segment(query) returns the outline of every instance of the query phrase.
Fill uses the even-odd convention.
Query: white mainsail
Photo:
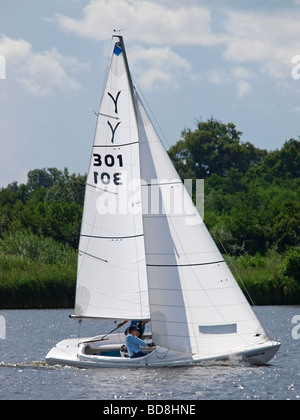
[[[104,91],[99,110],[92,154],[87,179],[84,208],[79,247],[75,315],[83,317],[92,317],[110,319],[150,319],[145,258],[143,227],[142,223],[140,189],[136,182],[140,177],[138,133],[135,106],[133,102],[131,81],[127,69],[127,63],[122,39],[117,38],[119,42],[115,43]],[[133,191],[129,197],[129,188]]]
[[[189,353],[213,354],[230,352],[269,340],[229,269],[174,168],[158,136],[149,119],[140,99],[136,96],[139,133],[141,165],[141,174],[144,181],[143,187],[147,205],[144,209],[143,219],[144,227],[147,270],[153,339],[156,344],[167,348]],[[157,200],[157,194],[161,202],[160,212],[151,212],[151,196]],[[148,190],[156,190],[155,195]],[[153,205],[157,209],[159,205]]]

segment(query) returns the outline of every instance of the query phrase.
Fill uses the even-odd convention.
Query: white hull
[[[115,368],[146,367],[160,367],[190,365],[210,361],[226,360],[231,359],[245,361],[250,364],[261,365],[267,364],[275,355],[280,347],[279,343],[269,341],[257,346],[227,354],[187,354],[164,348],[158,347],[151,351],[144,357],[133,359],[124,356],[121,351],[121,347],[124,343],[124,334],[112,334],[109,339],[88,344],[82,342],[93,340],[97,338],[67,339],[62,341],[52,348],[46,357],[47,363],[53,365],[69,365],[81,368]]]

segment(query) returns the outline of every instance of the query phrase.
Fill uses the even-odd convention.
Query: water
[[[257,367],[242,365],[237,362],[219,363],[208,363],[202,366],[148,369],[79,369],[71,367],[48,366],[44,361],[45,356],[52,346],[62,339],[73,336],[77,337],[79,325],[76,321],[67,319],[72,310],[24,310],[0,311],[0,319],[5,320],[6,328],[6,339],[0,340],[0,400],[8,399],[13,400],[88,400],[186,400],[220,399],[237,400],[283,400],[287,399],[300,400],[300,341],[292,337],[292,329],[300,334],[300,328],[291,322],[294,316],[300,317],[300,307],[272,307],[268,307],[256,307],[255,311],[273,340],[280,341],[282,346],[278,354],[268,366]],[[81,326],[82,334],[93,335],[106,333],[114,327],[111,323],[85,321]]]

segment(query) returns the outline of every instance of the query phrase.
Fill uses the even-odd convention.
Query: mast
[[[134,92],[134,88],[133,84],[130,70],[128,60],[125,46],[123,38],[123,36],[119,35],[113,35],[113,38],[117,38],[119,39],[120,47],[124,55],[124,60],[126,71],[128,78],[128,82],[130,87],[132,98],[133,100]]]

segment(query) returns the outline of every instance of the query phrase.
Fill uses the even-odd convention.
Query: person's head
[[[130,326],[128,329],[128,333],[135,336],[139,336],[139,332],[136,326]]]

